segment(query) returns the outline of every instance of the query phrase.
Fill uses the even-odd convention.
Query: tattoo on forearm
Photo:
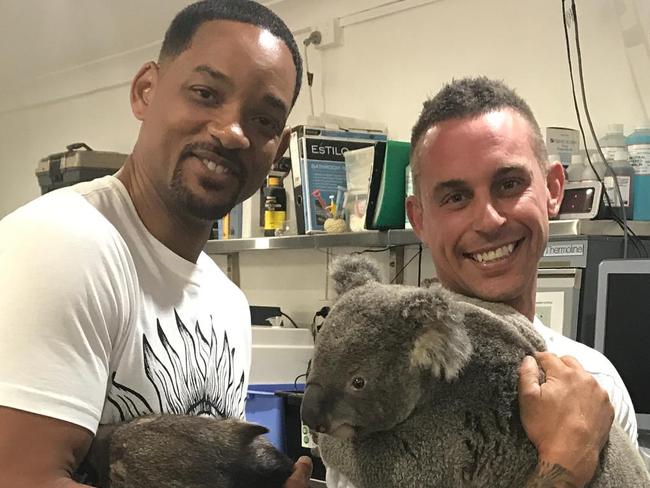
[[[546,461],[540,460],[535,470],[528,479],[525,488],[577,488],[573,482],[570,474],[565,468],[558,464],[552,464]]]

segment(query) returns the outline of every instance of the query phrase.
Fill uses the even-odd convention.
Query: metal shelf
[[[322,234],[242,239],[222,240],[211,240],[207,242],[205,249],[206,254],[225,254],[248,251],[259,250],[288,249],[317,249],[337,247],[361,247],[378,248],[399,245],[418,245],[419,241],[412,230],[389,230],[387,231],[366,231],[362,232],[333,234]]]
[[[580,236],[584,235],[601,236],[622,236],[623,232],[617,223],[611,220],[556,220],[550,222],[550,236]],[[650,221],[638,221],[628,220],[628,225],[635,234],[640,237],[646,237],[650,236]]]
[[[420,243],[412,230],[395,229],[384,231],[370,231],[350,233],[332,234],[297,235],[276,237],[222,240],[211,240],[206,243],[205,251],[209,254],[227,254],[258,250],[289,249],[319,249],[337,247],[383,247],[405,245],[416,245]],[[549,234],[551,238],[557,237],[591,235],[612,236],[623,236],[621,229],[614,221],[604,220],[599,221],[581,220],[556,220],[550,222]],[[627,221],[630,228],[639,236],[650,236],[650,222],[642,221]]]

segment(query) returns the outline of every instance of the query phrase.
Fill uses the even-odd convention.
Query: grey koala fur
[[[525,317],[506,305],[485,302],[455,294],[435,284],[429,289],[379,283],[379,273],[375,263],[363,257],[347,257],[335,262],[333,276],[340,294],[318,335],[302,407],[303,421],[317,432],[320,452],[326,464],[339,470],[358,488],[401,487],[522,487],[537,463],[537,452],[525,434],[519,418],[517,396],[518,372],[523,356],[546,349],[544,342]],[[638,453],[623,430],[615,424],[601,456],[591,487],[650,487],[650,480]],[[353,378],[363,378],[365,385],[359,389],[359,383]]]
[[[100,427],[82,467],[83,471],[89,474],[90,479],[78,479],[94,486],[106,488],[281,488],[293,471],[293,463],[260,435],[269,431],[265,427],[233,419],[216,419],[209,417],[178,415],[154,415],[138,418],[128,422]]]

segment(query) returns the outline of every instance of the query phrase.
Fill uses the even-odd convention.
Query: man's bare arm
[[[92,433],[76,425],[48,417],[0,406],[0,480],[0,488],[81,488],[86,486],[72,481],[71,475],[87,452],[93,437]]]
[[[526,488],[546,487],[551,488],[582,488],[590,481],[596,470],[600,452],[608,438],[614,415],[614,411],[607,394],[574,358],[567,356],[560,358],[550,353],[539,353],[535,356],[546,375],[546,383],[539,384],[539,369],[532,357],[525,358],[520,371],[519,388],[519,399],[521,419],[528,437],[538,450],[538,464],[528,481]]]

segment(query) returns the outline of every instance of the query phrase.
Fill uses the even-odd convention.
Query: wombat
[[[261,435],[269,431],[265,427],[233,419],[216,419],[209,417],[161,414],[143,417],[124,423],[100,426],[89,452],[77,475],[77,480],[103,488],[281,488],[294,469],[290,459],[280,452]]]

